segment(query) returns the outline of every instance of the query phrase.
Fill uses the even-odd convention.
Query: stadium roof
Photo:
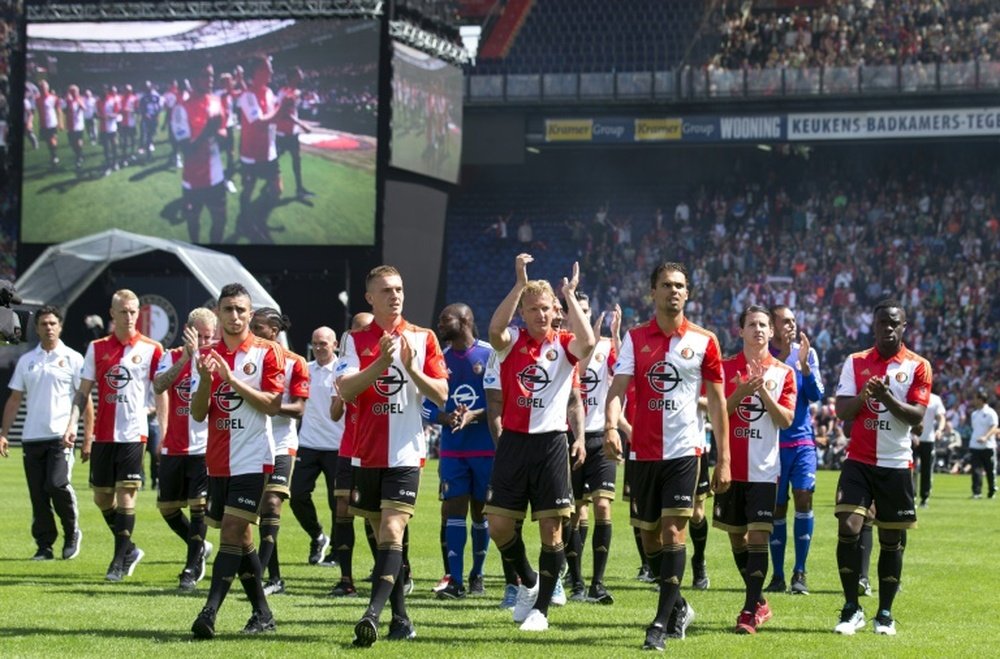
[[[153,237],[113,229],[86,237],[49,246],[16,282],[15,286],[25,305],[51,304],[66,309],[111,263],[157,250],[174,254],[213,297],[217,298],[223,285],[237,281],[246,287],[257,308],[267,306],[280,309],[278,304],[249,271],[233,256],[181,241]]]
[[[84,23],[28,23],[27,33],[31,50],[54,52],[113,53],[140,53],[179,52],[216,47],[244,41],[274,32],[294,24],[295,20],[219,20],[215,21],[151,21]]]

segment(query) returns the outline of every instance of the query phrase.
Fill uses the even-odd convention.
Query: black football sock
[[[593,554],[593,568],[592,583],[603,583],[606,568],[609,556],[610,547],[612,538],[612,524],[611,520],[597,520],[595,526],[594,533],[592,538],[593,544],[592,548]]]
[[[839,535],[836,554],[840,578],[846,602],[858,605],[858,587],[862,558],[862,552],[859,542],[859,535],[846,536]]]
[[[190,524],[187,518],[179,508],[173,512],[163,517],[170,529],[179,537],[187,543],[190,533]]]
[[[507,544],[498,547],[504,562],[509,564],[521,581],[521,584],[528,588],[533,588],[537,582],[538,576],[536,572],[532,569],[527,559],[525,546],[520,535],[515,535]]]
[[[761,601],[761,596],[769,562],[767,543],[758,545],[750,543],[747,548],[746,579],[746,594],[744,606],[744,610],[755,612],[757,603]]]
[[[355,536],[353,517],[338,517],[334,525],[334,541],[335,555],[339,564],[341,569],[342,581],[353,583],[352,570],[352,561]]]
[[[565,558],[564,549],[564,544],[560,542],[553,546],[542,544],[539,561],[539,591],[534,608],[547,615],[549,605]]]

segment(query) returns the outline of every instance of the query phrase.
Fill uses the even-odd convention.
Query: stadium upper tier
[[[28,37],[32,49],[57,52],[90,53],[159,53],[182,52],[212,48],[245,41],[278,31],[294,24],[293,20],[248,20],[240,21],[129,22],[105,23],[28,23]]]

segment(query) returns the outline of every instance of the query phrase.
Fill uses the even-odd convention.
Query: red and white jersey
[[[238,395],[231,385],[224,382],[216,373],[212,375],[208,416],[208,439],[205,464],[210,477],[223,477],[255,473],[269,473],[273,471],[275,453],[271,422],[271,417],[257,410]],[[226,361],[235,377],[248,386],[263,392],[283,392],[285,372],[281,345],[258,338],[251,334],[231,353],[222,340],[213,347]],[[200,375],[196,368],[192,374],[192,391],[198,389]]]
[[[607,397],[612,377],[612,368],[617,359],[617,352],[614,347],[613,341],[609,338],[600,338],[589,361],[585,372],[581,376],[581,392],[586,413],[585,422],[585,432],[603,432],[606,418],[605,414]]]
[[[324,366],[315,360],[308,363],[310,383],[310,393],[306,404],[298,434],[300,447],[324,451],[339,451],[344,432],[344,417],[335,422],[330,416],[331,402],[336,393],[334,385],[335,371],[338,360],[335,358]]]
[[[284,373],[285,386],[282,395],[282,404],[289,404],[293,397],[308,400],[310,396],[310,378],[309,369],[303,357],[282,347],[285,362]],[[295,455],[299,445],[297,427],[294,419],[279,414],[271,418],[275,445],[275,455]]]
[[[66,117],[66,123],[67,131],[72,132],[82,132],[85,130],[86,112],[85,102],[81,97],[69,98],[65,99],[64,110]]]
[[[356,432],[358,417],[358,409],[356,403],[345,403],[345,413],[343,418],[344,424],[344,430],[341,441],[339,452],[339,457],[352,458],[354,454],[354,439]]]
[[[704,450],[704,432],[698,421],[698,398],[704,381],[723,382],[721,351],[715,334],[685,319],[677,330],[669,335],[665,334],[654,318],[628,331],[614,368],[615,375],[630,375],[635,386],[635,393],[628,396],[635,401],[634,414],[630,420],[633,427],[629,459],[643,461],[665,460],[701,455]]]
[[[241,129],[240,152],[242,163],[258,163],[269,162],[277,159],[276,140],[276,125],[272,122],[265,122],[261,120],[264,115],[272,113],[277,106],[275,96],[269,88],[265,87],[261,90],[247,90],[239,96],[238,103],[241,115]]]
[[[185,154],[183,170],[182,185],[185,189],[202,189],[211,187],[222,183],[224,179],[224,170],[218,138],[225,136],[225,113],[221,100],[212,94],[192,95],[187,101],[176,104],[171,116],[172,129],[175,138],[179,141],[190,140],[193,144],[201,135],[211,117],[220,117],[221,122],[217,134],[203,140]]]
[[[121,110],[120,97],[116,95],[108,95],[101,99],[98,106],[98,110],[101,120],[101,131],[108,134],[117,133]]]
[[[277,135],[284,136],[296,134],[300,132],[300,128],[296,122],[298,119],[298,107],[301,96],[300,90],[292,87],[284,87],[279,90],[277,98],[277,102],[282,108],[278,115],[275,123]],[[286,99],[293,99],[286,102]]]
[[[232,92],[221,92],[220,97],[224,110],[226,118],[225,125],[227,129],[234,130],[237,126],[239,119],[237,108],[237,102],[241,92],[235,90]]]
[[[82,379],[92,381],[96,384],[98,397],[95,422],[95,441],[125,443],[146,442],[148,434],[146,404],[152,381],[164,351],[160,344],[137,332],[131,339],[123,343],[113,334],[91,342],[88,347],[81,372]]]
[[[35,101],[38,111],[39,127],[45,129],[55,129],[59,128],[58,113],[62,103],[60,98],[55,94],[50,91],[48,94],[38,96]]]
[[[397,348],[392,362],[373,384],[360,394],[355,401],[359,411],[353,440],[352,465],[363,467],[420,467],[427,453],[421,413],[423,397],[409,378],[399,356],[399,341],[405,338],[414,350],[414,367],[433,379],[448,379],[443,355],[435,335],[431,330],[417,327],[401,319],[391,333]],[[374,322],[366,327],[349,333],[344,343],[344,352],[336,371],[338,379],[361,371],[377,360],[380,354],[379,342],[384,330]]]
[[[858,394],[872,377],[888,377],[888,384],[893,397],[911,404],[927,406],[930,397],[932,370],[928,361],[902,345],[896,355],[886,360],[873,348],[853,354],[844,362],[837,390],[837,397],[852,397]],[[912,468],[912,446],[909,434],[910,426],[897,418],[874,398],[869,398],[854,419],[846,457],[863,463],[883,467],[903,469]]]
[[[161,442],[161,451],[163,455],[205,455],[207,442],[207,420],[200,422],[193,419],[190,414],[190,406],[193,393],[191,376],[192,362],[188,360],[168,389],[168,420],[167,431]],[[158,375],[172,368],[183,356],[184,348],[180,347],[166,351],[160,361],[156,373]]]
[[[45,351],[40,344],[33,350],[20,356],[9,384],[10,390],[22,392],[26,403],[26,415],[21,433],[22,443],[37,440],[49,440],[62,437],[69,422],[74,395],[79,387],[82,367],[84,359],[81,354],[67,346],[60,339],[51,351]]]
[[[502,425],[504,429],[524,433],[566,432],[567,428],[567,407],[575,376],[575,367],[578,361],[567,348],[574,337],[570,332],[550,330],[541,342],[535,341],[526,330],[515,327],[508,327],[512,340],[505,350],[497,352],[503,401]]]
[[[135,127],[137,118],[139,97],[135,93],[125,94],[121,101],[122,119],[124,125],[128,127]]]
[[[780,429],[766,409],[760,396],[756,393],[739,400],[736,410],[729,416],[729,439],[732,481],[741,482],[768,482],[777,483],[781,473],[779,454],[779,437]],[[794,411],[797,393],[795,372],[788,366],[769,355],[762,361],[764,389],[779,406]],[[739,385],[741,376],[746,377],[748,367],[745,353],[741,352],[723,362],[725,395],[728,399]]]

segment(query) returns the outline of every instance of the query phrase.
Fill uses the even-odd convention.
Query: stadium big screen
[[[28,27],[26,102],[36,139],[25,138],[21,240],[31,243],[57,243],[111,228],[204,244],[279,245],[372,245],[375,241],[379,32],[377,22],[365,19],[272,20],[75,23],[30,23]]]
[[[463,72],[457,67],[399,43],[393,43],[392,82],[393,91],[390,165],[453,183],[457,182],[461,158],[462,134]]]

